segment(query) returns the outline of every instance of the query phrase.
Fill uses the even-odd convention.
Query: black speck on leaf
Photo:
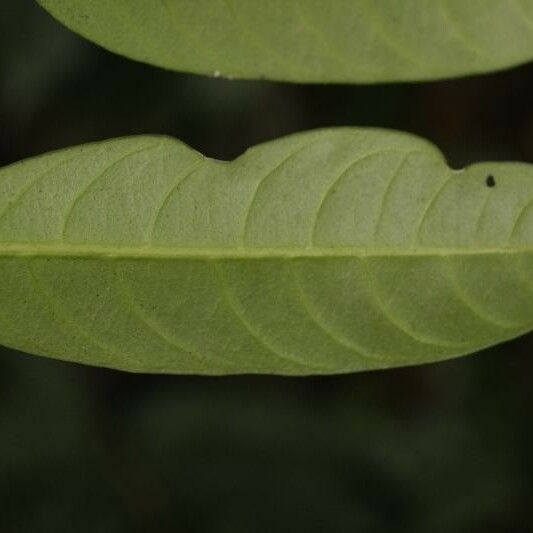
[[[494,176],[490,175],[488,176],[487,177],[485,181],[486,185],[486,186],[490,188],[495,187],[496,183]]]

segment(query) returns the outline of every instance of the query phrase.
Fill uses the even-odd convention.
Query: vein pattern
[[[12,320],[0,333],[0,343],[38,354],[135,371],[216,374],[251,372],[297,375],[356,371],[435,361],[469,353],[531,331],[533,323],[533,167],[524,163],[479,163],[458,172],[450,170],[438,150],[420,138],[374,129],[340,129],[305,132],[256,147],[230,163],[210,160],[171,138],[145,137],[111,140],[29,160],[0,170],[0,193],[16,201],[16,206],[4,208],[0,222],[0,298]],[[486,176],[493,175],[498,185],[487,189]]]

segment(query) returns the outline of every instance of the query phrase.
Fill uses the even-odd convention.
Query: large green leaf
[[[526,62],[533,58],[533,0],[203,0],[38,0],[41,5],[71,29],[106,48],[129,57],[166,68],[218,76],[309,82],[371,82],[444,78],[495,70]]]
[[[439,151],[427,142],[406,134],[368,129],[332,129],[295,135],[253,148],[231,163],[208,159],[175,140],[162,137],[141,137],[115,140],[65,150],[15,164],[0,171],[0,343],[32,353],[135,371],[217,374],[251,372],[294,374],[346,372],[428,362],[468,353],[533,330],[533,166],[521,163],[482,163],[457,172],[449,169]]]

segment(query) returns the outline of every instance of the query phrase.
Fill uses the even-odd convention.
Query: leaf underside
[[[110,50],[134,59],[169,69],[226,77],[267,79],[300,82],[375,82],[438,79],[499,70],[529,61],[533,58],[533,0],[327,0],[271,0],[265,1],[227,0],[38,0],[40,4],[67,27]]]
[[[341,128],[294,135],[252,148],[231,163],[209,159],[172,138],[140,137],[113,140],[52,153],[0,169],[0,343],[26,352],[132,371],[205,374],[268,373],[294,375],[349,372],[430,362],[466,354],[533,330],[533,166],[525,163],[481,163],[460,171],[450,170],[439,151],[423,139],[383,130]]]

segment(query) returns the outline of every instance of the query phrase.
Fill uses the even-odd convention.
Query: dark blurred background
[[[533,532],[533,392],[533,335],[469,357],[424,367],[332,377],[301,378],[251,377],[213,378],[135,375],[42,359],[0,348],[0,532],[128,532],[257,533],[277,531],[328,532]],[[0,166],[57,148],[118,136],[153,133],[174,135],[211,157],[232,159],[251,145],[304,129],[342,125],[365,125],[401,129],[427,137],[443,149],[451,165],[457,168],[476,160],[533,160],[533,65],[483,77],[434,83],[369,86],[311,86],[220,80],[167,72],[118,57],[82,40],[55,22],[31,0],[0,0]]]

